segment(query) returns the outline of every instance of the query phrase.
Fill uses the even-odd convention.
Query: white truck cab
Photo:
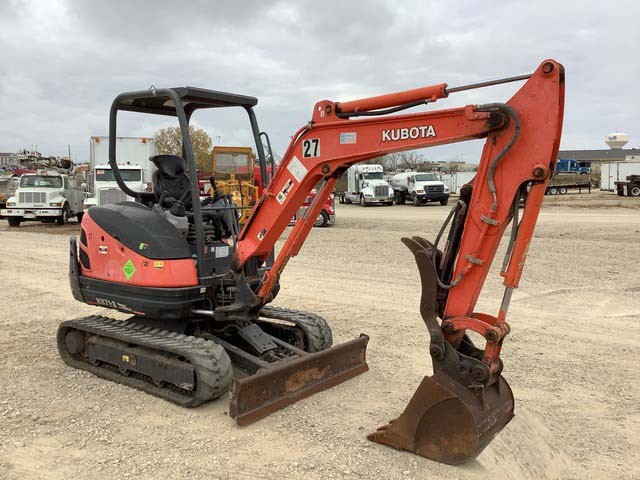
[[[6,201],[6,209],[0,210],[0,215],[7,218],[10,226],[17,227],[24,221],[39,221],[51,223],[55,221],[61,225],[66,224],[70,218],[75,217],[81,222],[84,209],[83,205],[84,193],[81,187],[77,185],[75,177],[53,171],[46,171],[39,173],[25,174],[21,176],[19,186],[13,196]]]
[[[84,204],[87,209],[93,206],[119,203],[123,201],[134,201],[134,199],[123,192],[118,186],[111,168],[108,164],[95,165],[94,173],[93,196],[86,198]],[[151,191],[151,185],[150,181],[143,181],[145,175],[142,166],[138,165],[119,165],[119,170],[126,185],[132,190],[136,192],[144,192]]]
[[[391,178],[391,184],[394,190],[396,204],[402,205],[409,199],[416,207],[424,203],[438,201],[442,205],[447,205],[449,197],[449,191],[447,186],[441,181],[436,173],[425,173],[410,171],[408,172],[398,173]]]
[[[393,190],[387,181],[383,178],[383,169],[382,165],[366,165],[354,165],[349,168],[347,172],[347,191],[340,195],[340,203],[358,203],[362,206],[374,204],[393,205],[394,195]]]
[[[116,137],[116,144],[115,153],[118,166],[125,183],[133,192],[152,192],[152,177],[155,167],[150,158],[157,153],[154,139],[147,137]],[[98,206],[123,202],[135,200],[121,191],[117,184],[111,167],[109,163],[109,138],[105,136],[91,136],[90,141],[90,188],[92,195],[85,200],[85,207]]]

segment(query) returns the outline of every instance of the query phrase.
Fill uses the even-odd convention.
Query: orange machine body
[[[190,258],[182,259],[170,259],[156,260],[148,258],[143,255],[144,250],[139,253],[127,247],[111,236],[97,224],[89,215],[85,215],[82,222],[82,233],[79,247],[81,252],[79,257],[82,275],[91,278],[129,285],[145,287],[185,287],[198,285],[198,280],[194,260]]]

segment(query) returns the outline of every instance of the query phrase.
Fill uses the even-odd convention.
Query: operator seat
[[[176,200],[182,202],[187,210],[191,209],[190,180],[186,173],[186,162],[182,157],[175,155],[156,155],[149,158],[157,168],[152,177],[153,190],[161,207],[171,207]]]

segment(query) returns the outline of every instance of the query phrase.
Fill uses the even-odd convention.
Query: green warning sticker
[[[123,267],[123,271],[125,276],[127,280],[130,280],[131,278],[134,274],[136,270],[136,269],[131,259],[129,259],[125,264]]]

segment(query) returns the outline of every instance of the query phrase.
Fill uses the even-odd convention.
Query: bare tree
[[[424,165],[427,165],[427,161],[421,153],[413,151],[392,153],[387,155],[382,158],[382,163],[386,171],[409,170],[420,171]]]

